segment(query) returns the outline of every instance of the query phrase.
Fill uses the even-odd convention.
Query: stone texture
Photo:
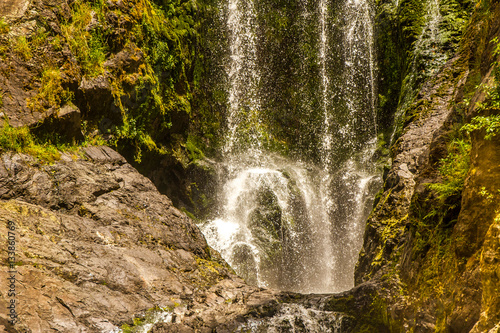
[[[196,226],[186,215],[175,208],[167,197],[160,194],[149,180],[142,176],[125,161],[123,157],[108,147],[87,147],[77,154],[63,154],[61,160],[49,165],[41,163],[30,156],[4,152],[0,159],[0,238],[6,242],[8,221],[13,221],[16,226],[17,311],[20,322],[12,328],[7,321],[8,266],[0,265],[0,326],[10,332],[109,332],[125,323],[132,324],[132,318],[144,316],[153,307],[168,307],[175,321],[156,325],[152,332],[232,332],[249,320],[260,321],[273,316],[286,303],[299,304],[305,308],[335,312],[346,311],[346,332],[355,332],[354,327],[379,327],[381,332],[386,332],[387,328],[372,305],[378,294],[371,284],[367,284],[340,295],[301,295],[251,287],[235,275],[218,254],[208,248],[204,238]],[[377,314],[376,321],[365,315],[353,323],[351,317],[362,312]],[[1,247],[0,256],[7,258],[7,247]]]
[[[490,40],[498,34],[500,26],[500,4],[493,3],[476,7],[456,56],[419,88],[414,100],[407,106],[402,135],[393,146],[393,163],[386,175],[384,188],[368,221],[363,248],[356,272],[356,282],[370,281],[376,285],[389,281],[401,282],[400,297],[385,297],[389,311],[389,321],[396,323],[397,331],[428,332],[488,332],[498,326],[498,286],[496,272],[496,216],[500,201],[498,196],[500,167],[498,138],[484,140],[484,131],[472,132],[471,165],[462,192],[449,197],[443,204],[426,184],[444,182],[439,169],[441,159],[447,156],[447,146],[453,137],[459,137],[459,127],[465,115],[469,119],[474,116],[495,114],[499,112],[494,108],[481,111],[480,105],[487,97],[485,90],[478,88],[480,83],[487,85],[493,83],[492,68],[495,58]],[[445,207],[447,212],[436,211]]]
[[[3,0],[0,6],[0,16],[9,19],[14,19],[23,16],[31,2],[30,0]]]
[[[385,178],[384,190],[378,203],[368,220],[365,232],[364,241],[355,275],[357,283],[367,280],[375,275],[379,269],[386,264],[394,250],[403,245],[405,238],[404,234],[412,198],[417,186],[417,180],[435,161],[430,150],[446,129],[453,111],[452,105],[460,88],[465,82],[466,77],[459,77],[454,81],[449,81],[449,77],[457,77],[457,73],[465,70],[460,67],[460,58],[454,58],[448,62],[443,71],[425,85],[419,95],[419,99],[415,104],[427,104],[431,107],[421,111],[418,117],[406,126],[401,137],[397,141],[393,147],[394,155],[391,167]]]
[[[90,147],[83,152],[86,158],[64,154],[60,161],[52,165],[43,165],[26,155],[2,154],[0,179],[2,199],[0,203],[2,238],[7,236],[6,221],[15,221],[17,228],[17,261],[22,263],[18,266],[18,311],[21,323],[16,329],[29,329],[33,332],[44,332],[54,329],[64,332],[90,331],[99,332],[113,328],[156,305],[167,306],[176,301],[186,306],[195,294],[205,295],[208,287],[230,276],[237,284],[243,284],[225,267],[213,262],[203,236],[195,225],[181,212],[174,208],[168,198],[158,193],[150,181],[139,174],[114,151],[104,147]],[[0,318],[6,319],[6,266],[1,266],[2,308]],[[2,257],[6,258],[6,248],[2,247]]]

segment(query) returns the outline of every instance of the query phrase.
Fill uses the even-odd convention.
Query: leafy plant
[[[494,115],[490,116],[480,116],[474,117],[470,123],[463,126],[461,129],[469,134],[474,131],[484,129],[486,132],[485,139],[490,140],[500,132],[500,115]]]
[[[443,182],[441,183],[428,184],[427,186],[438,194],[439,199],[443,201],[447,198],[453,195],[458,194],[463,190],[464,183],[470,164],[470,153],[471,145],[467,140],[461,139],[454,139],[448,146],[448,155],[440,161],[439,171],[443,178]]]

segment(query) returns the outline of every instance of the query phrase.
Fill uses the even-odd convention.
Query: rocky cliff
[[[418,17],[420,2],[402,1],[396,15],[387,4],[381,6],[385,18],[391,17],[400,41],[416,27],[416,37],[407,47],[406,60],[393,53],[404,64],[399,70],[404,78],[400,86],[398,108],[395,141],[392,146],[392,164],[386,174],[384,188],[379,194],[373,212],[368,220],[363,247],[356,271],[356,282],[371,281],[397,286],[400,295],[387,301],[390,315],[398,324],[396,331],[429,332],[497,332],[500,327],[498,307],[498,253],[499,171],[500,142],[495,129],[498,124],[497,88],[498,40],[500,17],[500,5],[494,1],[452,3],[440,1],[436,40],[431,40],[432,55],[428,55],[429,47],[419,50],[432,33],[428,23],[403,25],[405,18]],[[459,35],[455,49],[447,47],[443,34],[450,34],[454,31],[445,25],[451,11],[455,20],[463,13],[470,13],[470,18]],[[431,16],[431,7],[426,2],[427,13],[421,11],[423,18]],[[449,54],[441,59],[442,65],[437,61],[439,54]],[[424,76],[425,80],[419,81],[418,76]],[[401,136],[396,133],[401,125]],[[383,21],[382,29],[389,24]]]
[[[15,297],[8,297],[10,270],[6,263],[7,247],[2,248],[0,325],[9,332],[110,332],[120,327],[126,331],[148,323],[168,321],[175,323],[175,329],[190,331],[197,329],[205,331],[229,321],[237,316],[272,300],[272,292],[261,290],[245,285],[217,255],[211,252],[199,230],[186,215],[173,207],[170,200],[158,192],[151,182],[130,166],[121,155],[106,147],[89,147],[77,155],[63,154],[58,162],[50,165],[42,164],[29,155],[3,153],[0,170],[2,223],[1,230],[4,245],[11,225],[15,226]],[[14,326],[10,325],[8,307],[10,299],[15,299],[17,319]]]

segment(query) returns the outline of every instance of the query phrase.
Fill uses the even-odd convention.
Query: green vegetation
[[[19,153],[24,153],[32,155],[43,161],[52,162],[60,158],[60,153],[58,149],[63,147],[57,147],[50,142],[42,143],[38,141],[30,131],[28,127],[23,127],[15,128],[4,122],[4,126],[0,128],[0,151],[15,151]]]
[[[88,2],[77,1],[73,4],[72,11],[71,22],[66,22],[61,27],[63,35],[71,50],[76,56],[82,69],[84,74],[93,77],[98,75],[103,72],[102,64],[106,58],[107,47],[104,41],[105,36],[102,28],[95,28],[91,30],[87,29],[93,19],[94,10],[102,9],[95,4],[93,8]]]
[[[460,194],[463,188],[465,179],[470,165],[470,152],[471,146],[469,141],[464,139],[454,139],[448,145],[448,156],[440,161],[439,171],[443,179],[443,183],[435,183],[427,185],[429,188],[437,193],[440,200],[444,202],[449,197],[455,195]]]
[[[30,60],[33,56],[31,48],[28,41],[25,36],[20,36],[15,40],[14,45],[14,50],[17,54],[21,58],[26,61]]]
[[[36,49],[40,47],[45,44],[45,42],[49,34],[43,27],[39,27],[35,33],[31,38],[30,42],[30,46],[32,49]]]
[[[184,146],[186,150],[188,156],[190,160],[195,161],[201,159],[205,157],[203,152],[201,148],[200,148],[202,145],[198,138],[192,135],[188,135],[188,137]]]
[[[5,22],[3,18],[0,18],[0,34],[5,34],[9,32],[10,31],[10,27],[8,23]]]
[[[62,49],[62,40],[61,36],[58,35],[51,39],[49,43],[51,44],[55,52],[56,51],[61,51]]]
[[[73,98],[73,93],[67,89],[63,89],[61,74],[60,70],[55,68],[48,68],[43,71],[41,78],[41,85],[36,96],[28,100],[27,106],[33,111],[42,112],[46,109],[54,107],[58,108],[66,103],[70,102]]]
[[[401,135],[403,127],[407,121],[421,116],[417,113],[428,108],[417,108],[418,99],[417,95],[424,83],[429,80],[435,80],[435,76],[460,47],[460,42],[470,17],[474,2],[469,0],[439,0],[439,13],[434,13],[440,16],[439,28],[432,32],[428,24],[430,11],[432,5],[432,1],[411,0],[399,1],[399,7],[395,8],[387,1],[380,1],[379,7],[387,7],[386,12],[382,11],[381,28],[387,37],[379,38],[379,49],[382,54],[381,59],[381,79],[379,93],[384,96],[384,100],[389,100],[389,110],[386,105],[381,105],[379,111],[382,117],[382,121],[387,123],[392,115],[391,110],[398,110],[395,116],[393,127],[396,127],[396,139]]]
[[[500,115],[493,115],[491,116],[478,116],[473,118],[470,123],[463,126],[462,130],[470,134],[472,132],[476,130],[486,130],[485,139],[490,140],[500,132]]]
[[[132,323],[128,324],[123,324],[121,327],[122,333],[129,333],[144,332],[145,325],[158,323],[165,322],[165,320],[168,320],[171,315],[170,314],[173,309],[168,307],[162,308],[156,306],[146,311],[144,317],[139,317],[133,318]],[[176,302],[174,306],[180,305]]]
[[[62,152],[78,153],[79,148],[83,147],[105,145],[106,141],[99,135],[92,136],[88,134],[82,141],[76,142],[74,140],[62,137],[56,133],[46,133],[42,132],[37,135],[28,126],[18,127],[12,127],[6,121],[3,125],[0,129],[0,152],[9,151],[14,151],[18,153],[22,153],[31,155],[43,162],[51,163],[59,159]]]
[[[138,108],[128,109],[123,106],[122,99],[125,93],[127,83],[124,76],[114,83],[115,104],[119,106],[123,114],[123,126],[117,128],[115,135],[118,144],[129,144],[135,148],[135,159],[140,163],[142,150],[165,154],[166,150],[163,146],[166,142],[162,139],[163,133],[169,132],[172,126],[172,114],[181,115],[181,118],[189,119],[191,112],[191,103],[192,94],[188,70],[192,65],[194,50],[193,42],[198,37],[192,16],[195,9],[192,2],[181,2],[176,6],[160,7],[148,1],[139,1],[131,13],[130,21],[136,22],[129,38],[133,39],[144,55],[145,64],[141,68],[141,75],[135,83],[135,91],[138,96],[143,96]],[[169,142],[172,149],[179,144],[174,142]]]

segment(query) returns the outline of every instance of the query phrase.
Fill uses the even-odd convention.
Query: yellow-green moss
[[[4,21],[4,18],[0,18],[0,34],[5,34],[9,32],[10,31],[10,27],[9,24]]]
[[[28,99],[27,106],[33,111],[38,112],[42,112],[47,109],[52,108],[58,110],[60,106],[71,101],[74,96],[73,92],[63,88],[62,85],[62,79],[60,70],[56,68],[48,68],[43,71],[40,81],[40,87],[37,94],[32,98]]]
[[[92,77],[99,75],[103,72],[102,64],[106,58],[107,49],[104,39],[104,33],[101,28],[97,28],[90,30],[86,28],[91,24],[93,18],[93,14],[97,16],[102,13],[103,7],[98,4],[93,7],[88,2],[76,1],[72,6],[72,15],[70,21],[64,23],[61,27],[62,33],[70,49],[77,58],[82,69],[85,75]],[[100,27],[99,23],[97,26]]]
[[[22,59],[26,61],[30,60],[33,56],[30,44],[29,43],[25,36],[20,36],[15,39],[13,47],[14,47],[14,50],[18,56]]]
[[[33,136],[28,127],[23,127],[15,128],[6,123],[0,129],[0,149],[3,151],[15,151],[19,153],[24,153],[32,155],[44,161],[52,162],[60,158],[60,153],[56,147],[49,143],[38,143],[35,137]]]

